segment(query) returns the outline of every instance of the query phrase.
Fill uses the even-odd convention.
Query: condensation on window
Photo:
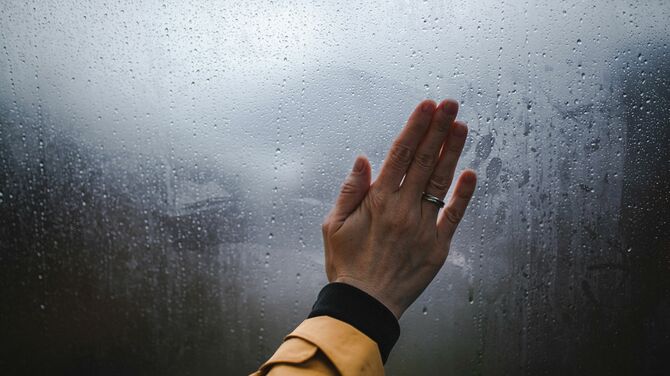
[[[386,367],[389,374],[649,374],[665,367],[670,349],[670,152],[670,92],[669,3],[665,1],[469,1],[324,2],[111,1],[101,2],[6,0],[0,6],[0,365],[2,374],[243,374],[255,370],[306,315],[325,279],[320,224],[356,154],[367,154],[377,172],[388,148],[414,105],[424,98],[456,98],[471,131],[459,167],[476,169],[481,181],[442,272],[401,319],[402,335]]]

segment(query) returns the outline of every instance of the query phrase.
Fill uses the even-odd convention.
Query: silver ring
[[[430,194],[423,192],[422,195],[422,199],[423,199],[434,204],[440,208],[440,209],[444,207],[445,206],[445,202],[439,198]]]

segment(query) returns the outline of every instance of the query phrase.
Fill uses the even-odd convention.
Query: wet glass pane
[[[665,369],[670,348],[670,152],[670,58],[668,1],[524,1],[325,2],[110,1],[104,2],[6,0],[0,8],[0,374],[245,374],[269,357],[285,335],[305,317],[325,279],[320,224],[356,154],[365,153],[377,171],[390,144],[414,105],[424,98],[457,98],[470,131],[461,165],[475,169],[480,177],[478,188],[442,272],[401,320],[402,335],[387,365],[388,374],[648,374]]]

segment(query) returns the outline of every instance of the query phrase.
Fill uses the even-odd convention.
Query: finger
[[[430,178],[427,185],[424,190],[427,193],[440,198],[444,198],[450,187],[453,180],[455,169],[466,141],[468,130],[467,126],[463,121],[455,121],[450,129],[447,139],[443,145],[439,161]]]
[[[445,245],[449,244],[458,225],[463,217],[469,202],[475,190],[477,177],[474,171],[470,170],[466,170],[461,173],[458,179],[452,195],[446,207],[442,212],[438,222],[438,239]]]
[[[424,136],[430,124],[431,119],[436,106],[434,102],[430,100],[425,100],[420,103],[413,112],[404,128],[394,142],[384,162],[379,175],[375,182],[375,188],[385,191],[397,191],[401,183],[414,156],[417,147]]]
[[[458,111],[458,102],[451,100],[445,100],[440,105],[434,115],[429,129],[419,146],[412,161],[404,181],[402,189],[405,193],[418,198],[423,191],[436,166],[439,156],[440,149],[448,135],[450,129]]]
[[[371,179],[371,168],[369,162],[365,156],[358,156],[355,162],[352,170],[343,183],[335,205],[331,213],[331,217],[334,223],[339,223],[344,222],[347,217],[358,207],[369,190]]]

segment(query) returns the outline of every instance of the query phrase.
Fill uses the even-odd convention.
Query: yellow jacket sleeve
[[[352,375],[375,376],[384,374],[383,363],[377,343],[352,326],[344,322],[328,316],[319,316],[305,320],[289,335],[271,358],[252,376],[317,375],[338,375],[347,376]]]

